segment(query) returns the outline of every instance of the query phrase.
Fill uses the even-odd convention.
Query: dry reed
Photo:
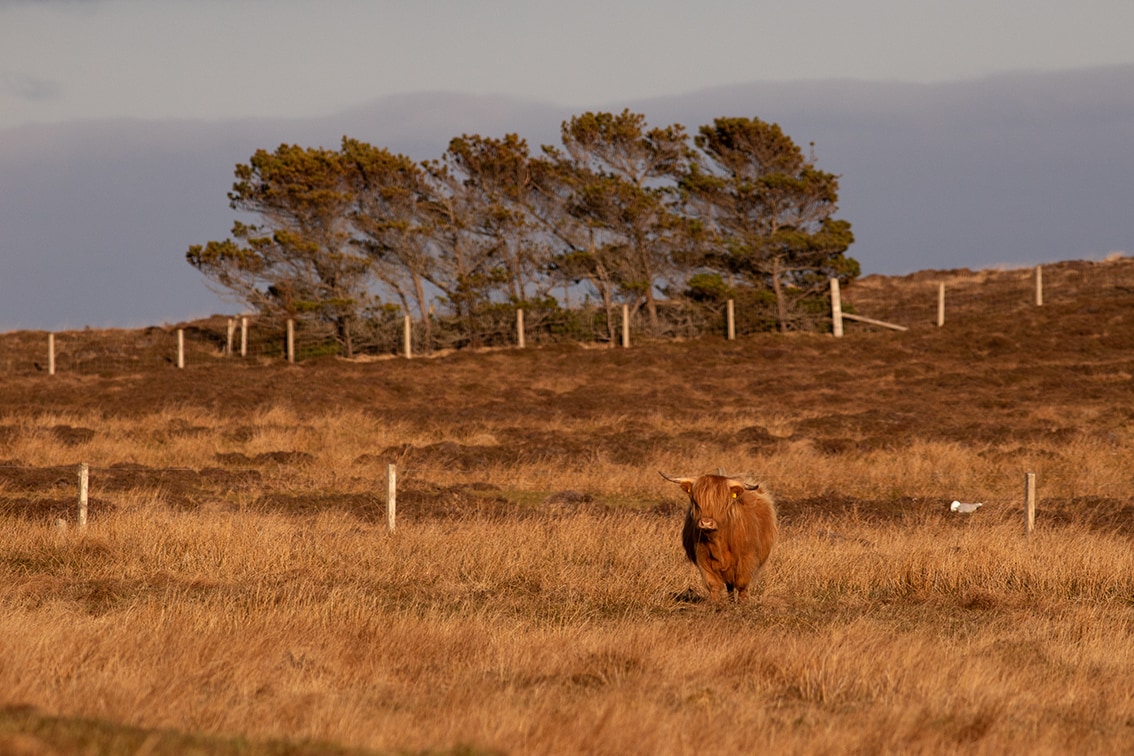
[[[943,516],[897,525],[815,514],[788,525],[753,603],[714,610],[690,597],[695,578],[679,550],[676,518],[644,513],[565,513],[538,517],[421,522],[388,538],[378,525],[329,511],[302,518],[242,510],[207,515],[170,511],[158,491],[133,491],[86,533],[59,534],[42,522],[8,521],[0,556],[0,652],[3,701],[143,727],[265,739],[318,740],[379,750],[474,747],[512,752],[680,753],[745,752],[768,747],[782,753],[905,752],[1124,752],[1134,723],[1134,556],[1126,539],[1067,525],[1024,538],[1016,521],[995,512],[960,526]]]
[[[908,366],[880,339],[877,361],[888,373],[862,389],[897,392],[896,370],[930,376],[925,399],[891,419],[872,406],[836,407],[828,387],[854,377],[820,355],[818,379],[801,372],[798,401],[791,410],[750,401],[777,373],[750,380],[741,369],[680,379],[665,409],[590,401],[591,386],[614,386],[629,357],[548,352],[525,362],[504,353],[447,400],[489,395],[492,370],[529,371],[527,408],[557,397],[570,398],[534,420],[481,402],[467,420],[430,409],[429,392],[451,378],[443,365],[408,378],[392,360],[381,375],[399,392],[421,392],[416,414],[354,401],[329,411],[281,403],[234,412],[174,401],[129,412],[42,408],[29,378],[24,408],[0,414],[0,708],[27,704],[48,716],[199,735],[404,752],[461,748],[520,753],[1092,753],[1129,753],[1134,721],[1134,555],[1122,515],[1134,483],[1134,434],[1095,384],[1111,391],[1134,372],[1125,363],[1081,378],[1085,403],[1018,400],[991,414],[1014,423],[1012,433],[977,424],[938,434],[927,426],[890,444],[885,433],[967,386],[967,350],[937,393],[936,365]],[[692,474],[720,468],[761,478],[782,503],[782,536],[748,606],[709,607],[679,545],[680,493],[655,473]],[[380,510],[386,463],[397,459],[405,500],[398,532],[387,536]],[[92,524],[84,533],[74,528],[74,464],[91,463]],[[1020,508],[1024,469],[1040,476],[1041,515],[1037,532],[1025,538]],[[389,388],[359,369],[339,381],[375,381],[349,395],[370,397]],[[537,361],[586,360],[595,374],[564,373]],[[662,360],[642,367],[637,384],[651,391],[666,368]],[[953,498],[985,503],[972,517],[947,512]],[[1017,381],[1010,355],[991,381]],[[242,380],[293,380],[301,368]],[[781,341],[753,345],[776,361]],[[695,423],[715,407],[712,436]],[[106,379],[64,379],[111,391]]]

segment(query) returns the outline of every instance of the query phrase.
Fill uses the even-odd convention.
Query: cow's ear
[[[695,478],[685,477],[681,478],[668,475],[666,473],[659,471],[659,474],[668,481],[679,484],[685,492],[691,494],[695,482]]]
[[[746,490],[745,486],[741,485],[731,485],[730,488],[731,494],[731,498],[738,499]]]

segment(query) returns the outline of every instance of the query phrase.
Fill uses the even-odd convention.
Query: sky
[[[1011,71],[1059,70],[1134,62],[1134,4],[1128,0],[781,0],[514,0],[0,0],[0,129],[27,124],[122,117],[211,119],[321,116],[389,94],[431,91],[513,95],[557,105],[588,107],[746,82],[837,78],[934,83]]]
[[[0,330],[135,327],[239,311],[184,261],[188,246],[225,238],[234,218],[226,199],[235,164],[283,142],[336,148],[343,133],[420,159],[439,157],[449,139],[462,133],[520,133],[534,147],[556,141],[562,119],[587,110],[635,109],[656,126],[680,121],[691,130],[722,114],[778,121],[802,147],[814,141],[821,169],[840,174],[839,216],[851,222],[857,239],[850,251],[868,274],[1032,264],[1134,252],[1134,60],[1132,0],[699,0],[318,0],[0,0]]]

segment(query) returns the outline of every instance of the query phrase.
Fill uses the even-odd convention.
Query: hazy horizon
[[[774,81],[811,81],[845,78],[864,81],[938,83],[1012,72],[1047,72],[1134,63],[1128,32],[1134,25],[1134,4],[1119,0],[1087,0],[1072,5],[1055,0],[959,0],[946,4],[885,0],[819,0],[804,4],[711,0],[693,5],[675,0],[578,0],[574,3],[436,0],[407,3],[390,0],[242,0],[0,0],[0,127],[121,117],[222,119],[326,117],[388,95],[420,92],[510,96],[560,107],[596,109],[616,102],[686,94],[712,87]]]
[[[636,110],[656,126],[680,121],[691,131],[721,115],[752,116],[779,123],[802,148],[814,142],[820,168],[842,175],[839,217],[851,221],[857,240],[850,250],[868,272],[896,274],[922,269],[1034,264],[1059,259],[1097,259],[1134,248],[1134,152],[1134,48],[1126,40],[1134,22],[1134,3],[1096,0],[1070,5],[1051,0],[931,5],[892,0],[847,3],[821,0],[806,6],[715,0],[696,5],[656,0],[509,3],[258,0],[0,0],[0,329],[144,325],[232,310],[183,259],[189,245],[227,237],[234,217],[226,198],[235,164],[283,142],[336,148],[344,134],[420,158],[440,157],[448,140],[463,133],[520,133],[532,145],[557,144],[560,121],[585,110]]]

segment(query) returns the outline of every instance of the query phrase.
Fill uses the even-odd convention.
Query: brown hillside
[[[911,325],[911,331],[899,333],[848,322],[846,336],[756,334],[731,343],[720,338],[638,344],[629,350],[576,345],[456,352],[428,358],[349,361],[327,357],[290,366],[278,359],[244,362],[212,355],[180,371],[169,361],[153,369],[131,370],[127,363],[96,375],[9,375],[0,387],[1,417],[65,414],[83,418],[88,427],[74,429],[62,422],[45,429],[82,456],[83,443],[108,433],[93,417],[137,418],[193,408],[225,418],[223,428],[165,428],[166,435],[196,433],[213,442],[218,467],[256,470],[297,460],[224,450],[260,432],[265,414],[281,408],[303,421],[354,410],[385,424],[413,427],[416,440],[367,449],[371,463],[397,462],[425,489],[476,480],[483,471],[530,467],[579,472],[598,460],[649,478],[658,459],[696,466],[718,460],[776,477],[776,455],[803,448],[830,458],[861,459],[876,451],[898,452],[917,444],[954,444],[1017,468],[1076,463],[1070,449],[1126,445],[1134,411],[1134,290],[1122,284],[1134,260],[1106,263],[1068,263],[1045,267],[1045,305],[1035,307],[1033,271],[930,271],[899,278],[869,277],[850,286],[844,298],[851,310]],[[804,478],[783,481],[787,510],[817,502],[890,511],[910,506],[911,491],[896,491],[889,501],[866,501]],[[155,328],[142,331],[88,332],[91,341],[110,351],[153,342]],[[43,336],[24,333],[0,336],[8,354],[40,347]],[[948,281],[949,308],[945,328],[935,326],[938,281]],[[119,487],[150,480],[156,473],[115,469],[110,475]],[[1127,493],[1112,488],[1105,495],[1119,511],[1122,528],[1130,527]],[[208,484],[195,496],[192,480],[176,483],[187,503],[209,494]],[[0,425],[0,460],[5,436],[17,429]],[[17,458],[11,462],[35,467],[43,461]],[[954,495],[943,481],[939,496]]]
[[[1134,727],[1134,303],[1129,260],[1045,267],[1045,304],[1035,306],[1034,271],[931,272],[855,282],[844,291],[847,311],[908,326],[902,333],[848,321],[844,338],[815,333],[643,342],[628,349],[566,344],[347,361],[327,355],[290,364],[264,351],[243,360],[222,355],[224,319],[184,325],[191,347],[183,370],[170,359],[171,328],[58,334],[57,375],[42,370],[46,333],[0,334],[0,753],[615,753],[619,754],[1066,753],[1128,754]],[[656,473],[691,474],[722,469],[761,480],[779,503],[780,535],[748,603],[712,606],[680,543],[684,494]],[[1021,512],[1024,475],[1038,477],[1036,531],[1025,537]],[[77,471],[89,463],[89,526],[77,528]],[[386,470],[397,471],[397,529],[386,531]],[[946,282],[947,322],[936,327],[938,285]],[[971,516],[950,513],[953,499],[984,506]]]

